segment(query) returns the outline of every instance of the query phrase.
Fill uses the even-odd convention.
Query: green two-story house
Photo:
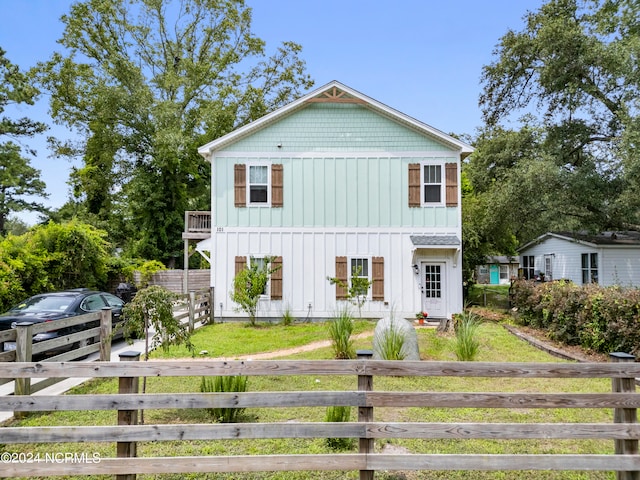
[[[462,309],[461,196],[459,185],[461,161],[473,151],[469,145],[341,84],[336,80],[265,116],[201,147],[198,152],[212,164],[211,237],[197,246],[212,262],[211,285],[214,289],[216,314],[225,317],[241,316],[230,297],[234,275],[251,262],[261,262],[271,256],[277,269],[272,275],[259,305],[259,317],[278,318],[286,310],[298,317],[327,318],[337,313],[349,292],[327,278],[336,278],[349,284],[352,275],[365,276],[372,282],[361,315],[372,318],[393,315],[412,319],[418,311],[428,311],[430,318],[448,318]]]

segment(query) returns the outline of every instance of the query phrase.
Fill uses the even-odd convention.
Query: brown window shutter
[[[346,285],[348,281],[347,264],[347,256],[340,256],[336,258],[336,279],[342,282]],[[339,284],[336,284],[336,299],[341,300],[347,298],[347,289]]]
[[[247,268],[247,260],[245,256],[236,256],[235,259],[235,275],[238,275],[243,269]]]
[[[372,289],[372,301],[384,301],[384,257],[372,257],[372,278],[373,282]]]
[[[246,166],[243,164],[235,164],[234,169],[234,202],[236,207],[246,207]]]
[[[420,194],[420,164],[408,164],[408,207],[421,207]]]
[[[283,207],[283,164],[271,164],[271,188],[272,192],[271,207]]]
[[[458,186],[457,163],[448,163],[445,165],[446,187],[446,206],[458,206]]]
[[[282,255],[274,258],[271,264],[271,268],[273,271],[270,276],[270,296],[272,300],[282,300],[282,281],[283,277],[282,266]]]

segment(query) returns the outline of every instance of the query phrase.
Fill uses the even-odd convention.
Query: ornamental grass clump
[[[328,330],[335,358],[338,359],[351,359],[355,358],[355,351],[351,337],[354,327],[353,318],[348,307],[344,306],[339,312],[331,321],[329,324]]]
[[[406,352],[404,348],[406,338],[404,333],[401,328],[392,315],[389,320],[389,324],[388,328],[375,331],[374,348],[376,356],[377,357],[383,360],[404,360],[406,357]]]
[[[349,422],[351,414],[351,407],[345,406],[329,406],[326,411],[325,422]],[[334,451],[339,451],[348,450],[353,447],[354,439],[350,438],[327,438],[326,443],[329,448]]]
[[[469,311],[465,311],[459,316],[454,325],[456,339],[455,344],[455,353],[458,360],[465,361],[473,361],[477,355],[480,345],[477,334],[481,323],[481,318]]]
[[[236,375],[238,376],[217,376],[212,378],[208,377],[202,377],[200,389],[201,393],[206,393],[243,392],[247,391],[247,376]],[[222,423],[236,423],[244,410],[244,408],[225,408],[213,408],[207,409],[208,413],[213,417],[215,421]]]

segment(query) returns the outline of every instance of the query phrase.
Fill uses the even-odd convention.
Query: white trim
[[[366,277],[371,283],[372,279],[372,256],[356,253],[351,255],[347,255],[347,266],[348,270],[347,277],[348,286],[350,287],[353,276],[352,260],[367,260],[367,273]],[[365,296],[366,301],[371,301],[372,295],[372,289],[370,284]],[[360,275],[355,278],[365,277],[365,275]]]
[[[395,227],[391,226],[385,227],[281,227],[272,227],[220,226],[214,225],[216,232],[220,234],[239,233],[261,233],[265,234],[270,233],[320,233],[324,234],[347,233],[368,233],[389,234],[443,236],[455,236],[461,239],[460,228],[442,227],[435,227],[418,230],[414,227]],[[443,245],[417,245],[414,249],[427,248],[443,248]],[[461,248],[458,243],[454,248]],[[217,228],[223,229],[219,232]]]
[[[446,202],[446,190],[445,186],[446,178],[445,169],[446,171],[446,164],[439,162],[430,162],[424,161],[420,163],[420,185],[421,207],[434,207],[445,206]],[[440,202],[427,202],[425,199],[425,187],[427,184],[425,179],[424,172],[426,166],[433,167],[440,166],[440,179],[439,183],[440,187]],[[431,183],[428,185],[437,185],[437,183]]]
[[[263,152],[227,151],[215,152],[215,158],[238,158],[242,159],[247,158],[290,159],[309,158],[396,158],[400,159],[404,158],[449,158],[453,161],[460,161],[460,156],[459,152],[453,150],[443,151],[380,151],[376,150],[370,151],[348,151],[341,150],[337,151],[319,151],[297,152],[272,152],[274,151]]]
[[[246,207],[271,207],[272,199],[272,193],[271,162],[247,162],[245,165],[246,171],[245,175],[246,181]],[[250,167],[267,167],[267,189],[266,193],[267,197],[267,202],[251,202],[250,197],[251,192],[250,189],[251,185],[250,178]]]

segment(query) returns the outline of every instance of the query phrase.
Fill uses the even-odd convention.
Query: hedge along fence
[[[635,288],[609,287],[601,287],[595,284],[587,285],[577,285],[568,281],[559,281],[540,283],[521,280],[514,283],[512,305],[517,308],[518,318],[520,323],[547,330],[550,338],[572,345],[578,345],[602,353],[614,351],[624,351],[636,354],[640,348],[640,289]]]
[[[613,363],[562,364],[558,363],[506,363],[354,360],[268,361],[167,361],[137,362],[138,356],[122,354],[123,362],[71,363],[12,363],[6,365],[7,374],[17,378],[48,377],[119,377],[119,393],[54,396],[0,396],[0,408],[25,412],[94,410],[117,410],[118,425],[98,426],[5,427],[1,431],[5,452],[14,444],[53,444],[60,450],[63,443],[98,442],[117,443],[117,457],[95,459],[90,456],[78,462],[41,462],[5,461],[0,472],[0,477],[113,474],[123,478],[135,478],[136,474],[281,471],[360,471],[360,479],[373,479],[376,470],[542,470],[617,471],[619,479],[637,478],[640,467],[638,444],[640,425],[635,422],[640,396],[635,393],[634,378],[640,376],[640,366],[630,354],[612,354]],[[375,439],[490,439],[495,440],[546,439],[613,439],[612,454],[391,454],[374,452]],[[139,377],[230,376],[352,375],[358,386],[354,391],[264,391],[233,393],[138,393]],[[137,442],[270,439],[275,438],[359,438],[359,453],[147,457],[136,458]],[[447,423],[374,421],[374,407],[408,408],[421,407],[456,409],[480,408],[503,409],[571,409],[575,408],[614,409],[614,423]],[[374,391],[375,376],[408,377],[488,377],[503,385],[502,379],[527,379],[612,378],[612,393],[581,393],[401,391]],[[358,408],[358,422],[290,422],[223,424],[137,424],[138,409],[283,408],[349,406]]]

